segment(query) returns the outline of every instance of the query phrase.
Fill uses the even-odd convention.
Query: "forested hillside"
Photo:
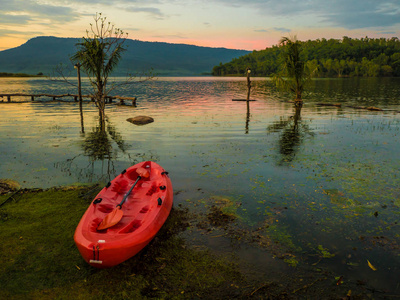
[[[319,40],[301,42],[302,58],[308,64],[312,66],[319,66],[319,77],[335,77],[358,76],[376,77],[383,76],[400,76],[400,42],[398,38],[387,39],[383,38],[376,39],[370,38],[353,39],[345,36],[342,40],[332,39],[317,39]],[[282,46],[274,46],[264,50],[256,51],[232,60],[231,62],[219,65],[214,67],[212,72],[214,76],[243,75],[247,67],[251,68],[253,76],[270,76],[279,71],[281,59]]]

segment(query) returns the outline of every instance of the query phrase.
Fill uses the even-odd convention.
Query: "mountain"
[[[125,44],[127,51],[123,53],[123,57],[116,71],[113,75],[117,76],[132,73],[146,71],[152,68],[157,75],[164,76],[170,76],[199,75],[203,73],[211,73],[212,67],[218,64],[228,62],[233,59],[249,53],[250,51],[221,48],[216,48],[204,47],[182,44],[174,44],[159,42],[147,42],[136,40],[126,40]],[[24,44],[15,48],[0,51],[0,72],[19,73],[36,74],[41,72],[49,76],[60,63],[68,67],[69,71],[73,69],[72,64],[69,59],[77,50],[76,44],[81,40],[77,38],[37,37],[29,40]]]

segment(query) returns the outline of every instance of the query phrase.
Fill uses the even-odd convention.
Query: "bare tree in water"
[[[94,18],[95,23],[90,25],[91,29],[86,31],[86,35],[81,42],[77,44],[78,50],[71,58],[71,60],[79,63],[83,71],[89,79],[93,90],[93,99],[99,111],[100,124],[105,124],[105,109],[106,97],[115,86],[114,85],[108,86],[109,77],[120,61],[122,54],[126,49],[124,46],[127,36],[121,29],[117,28],[104,18],[100,12]]]

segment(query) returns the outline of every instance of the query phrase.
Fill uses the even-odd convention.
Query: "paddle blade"
[[[136,169],[136,173],[141,177],[144,178],[148,178],[150,174],[149,175],[149,171],[144,168],[140,167]]]
[[[119,222],[122,218],[123,216],[123,212],[120,207],[121,206],[118,206],[104,218],[97,228],[97,230],[103,230],[113,226]]]

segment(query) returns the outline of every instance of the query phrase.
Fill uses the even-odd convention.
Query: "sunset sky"
[[[323,38],[340,38],[344,36],[355,38],[366,37],[400,37],[400,0],[217,0],[113,0],[0,0],[0,51],[21,45],[31,38],[38,36],[83,37],[96,12],[101,12],[111,22],[129,34],[129,38],[150,41],[191,44],[202,46],[252,50],[260,50],[277,44],[281,36],[296,35],[299,40]]]

